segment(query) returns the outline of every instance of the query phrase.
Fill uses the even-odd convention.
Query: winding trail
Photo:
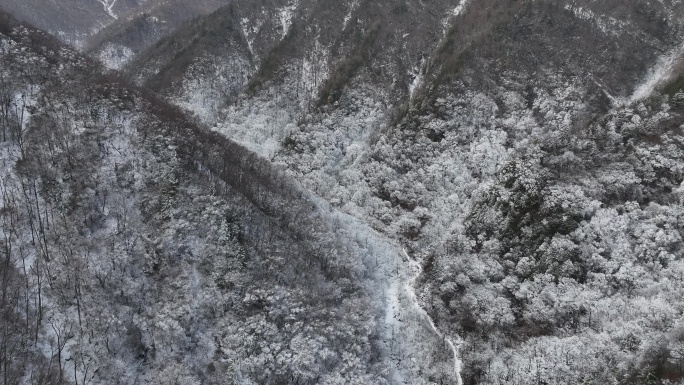
[[[460,342],[454,343],[452,339],[439,331],[434,322],[425,309],[423,309],[415,293],[415,283],[417,279],[422,273],[423,270],[421,264],[416,260],[411,258],[404,248],[402,251],[408,262],[408,266],[412,276],[405,286],[405,289],[411,301],[412,306],[414,306],[415,310],[421,314],[435,334],[439,337],[445,340],[453,355],[454,365],[454,372],[456,375],[457,385],[462,385],[461,371],[462,367],[462,363],[460,359],[459,350],[457,346],[460,346]]]

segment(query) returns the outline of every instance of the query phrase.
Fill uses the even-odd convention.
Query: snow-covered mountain
[[[241,21],[242,37],[233,40],[238,49],[205,55],[193,50],[192,64],[171,60],[166,63],[185,76],[168,77],[144,56],[128,70],[137,80],[155,87],[156,77],[170,80],[161,91],[169,100],[194,112],[214,129],[286,167],[291,174],[335,206],[366,221],[387,236],[397,238],[425,264],[421,299],[440,328],[463,338],[464,377],[467,383],[578,383],[642,382],[648,376],[676,378],[676,346],[661,343],[679,330],[681,309],[665,298],[675,298],[679,290],[661,282],[679,266],[662,261],[655,265],[646,255],[660,254],[676,262],[682,257],[681,230],[676,230],[681,210],[681,123],[677,76],[681,67],[682,5],[676,2],[571,1],[567,2],[348,2],[264,6],[255,12],[236,5],[231,19]],[[621,285],[624,270],[643,278],[638,292]],[[232,90],[224,105],[210,93],[215,89]],[[669,321],[659,326],[644,321],[646,312]],[[624,333],[636,333],[639,343],[625,347]],[[205,61],[213,62],[215,71],[195,71]],[[665,303],[668,316],[652,307]],[[287,21],[277,35],[281,12]],[[244,58],[223,60],[221,53]],[[621,230],[607,230],[619,221]],[[640,324],[628,332],[623,325]],[[639,308],[623,314],[624,306]],[[664,352],[653,359],[652,350]]]
[[[222,7],[218,1],[169,28],[153,27],[159,17],[143,13],[106,28],[92,38],[89,53],[150,94],[117,80],[118,87],[164,106],[174,121],[189,122],[182,130],[162,119],[159,141],[191,167],[169,180],[185,183],[184,198],[154,208],[146,214],[182,211],[140,230],[149,239],[165,240],[167,226],[200,229],[188,243],[195,245],[178,274],[200,274],[182,284],[182,293],[196,293],[188,306],[202,306],[205,293],[223,288],[203,283],[208,273],[192,266],[214,256],[211,231],[219,222],[197,223],[193,194],[208,191],[227,202],[237,233],[237,248],[250,258],[230,272],[238,278],[229,287],[243,301],[213,317],[200,318],[207,344],[179,342],[183,334],[144,338],[166,343],[175,355],[180,346],[197,348],[183,360],[170,353],[190,381],[206,381],[197,358],[211,347],[224,352],[202,361],[219,382],[227,372],[235,383],[271,383],[672,384],[683,381],[684,305],[682,298],[684,191],[684,6],[678,1],[567,0],[563,1],[280,0],[260,1],[235,0]],[[128,357],[124,368],[142,361],[140,382],[153,381],[162,360]],[[45,99],[42,85],[26,98],[27,120],[39,122],[34,105]],[[125,148],[166,165],[169,155],[153,147]],[[133,275],[123,289],[151,280],[163,288],[165,278],[153,275],[139,280]],[[136,171],[145,178],[163,180],[138,160]],[[71,102],[49,103],[79,112],[88,102]],[[62,48],[55,57],[87,60]],[[128,193],[144,200],[149,191],[139,186]],[[144,335],[159,335],[147,315]],[[182,9],[180,3],[164,2],[164,13]],[[16,44],[24,44],[19,36],[4,32]],[[296,355],[297,350],[321,352],[312,356]],[[151,94],[183,109],[172,109]]]
[[[411,283],[419,272],[397,245],[355,218],[338,211],[269,162],[219,134],[207,130],[171,106],[113,76],[104,76],[100,66],[41,32],[25,27],[3,14],[0,18],[1,95],[3,99],[0,187],[3,247],[0,314],[2,318],[0,373],[8,384],[35,383],[211,383],[385,384],[438,382],[458,384],[459,362],[453,341],[436,329],[415,296]]]

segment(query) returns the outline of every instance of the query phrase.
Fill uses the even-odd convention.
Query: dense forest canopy
[[[684,382],[684,34],[684,5],[674,1],[532,1],[306,0],[167,2],[119,1],[83,8],[110,20],[74,43],[36,12],[32,20],[63,41],[0,12],[0,377],[4,384],[46,383],[425,384],[679,384]],[[44,0],[25,3],[39,8]]]

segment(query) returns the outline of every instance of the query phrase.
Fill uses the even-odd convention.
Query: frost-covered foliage
[[[454,382],[451,343],[461,340],[464,383],[503,384],[667,384],[681,382],[683,362],[681,290],[683,175],[681,80],[663,88],[680,68],[683,4],[675,1],[430,1],[277,1],[267,3],[241,0],[207,18],[198,19],[128,64],[128,75],[215,126],[214,133],[186,131],[175,137],[166,127],[128,145],[142,154],[139,216],[153,218],[146,238],[162,241],[183,266],[173,282],[201,300],[178,300],[185,311],[202,315],[208,289],[221,293],[223,283],[207,284],[197,254],[173,251],[179,236],[167,226],[188,226],[197,189],[232,208],[244,264],[225,268],[238,283],[228,289],[239,292],[215,325],[207,315],[192,320],[193,325],[209,325],[188,336],[184,326],[188,321],[168,307],[174,300],[164,297],[148,329],[161,336],[154,346],[164,363],[147,353],[144,377],[196,382],[200,365],[206,365],[206,376],[230,373],[234,382],[377,383]],[[4,97],[14,109],[5,113],[6,132],[29,133],[43,99],[14,93]],[[280,172],[263,158],[252,156],[218,133],[234,139],[286,169]],[[193,362],[178,358],[177,346],[193,349]],[[25,136],[12,134],[18,160]],[[384,237],[400,240],[412,257],[408,256]],[[185,167],[199,172],[189,184]],[[42,96],[44,85],[29,83]],[[132,118],[125,127],[142,127]],[[433,320],[428,323],[416,300]],[[335,211],[335,207],[353,215],[356,220]],[[307,188],[332,205],[321,203]],[[223,222],[207,219],[214,228]],[[300,284],[302,272],[311,279]]]
[[[430,41],[435,45],[408,61],[400,52],[415,52],[400,43],[396,52],[387,31],[412,40],[414,32],[392,24],[405,12],[416,11],[412,1],[392,9],[392,15],[375,25],[382,45],[374,45],[371,22],[344,60],[330,62],[316,104],[307,107],[297,90],[300,54],[286,36],[275,61],[262,61],[255,89],[224,110],[217,130],[262,150],[319,195],[392,237],[397,237],[424,262],[420,299],[441,330],[465,340],[462,351],[465,382],[498,384],[663,383],[682,380],[678,337],[682,315],[679,287],[675,282],[682,254],[681,231],[682,135],[681,96],[662,101],[657,95],[659,87],[649,74],[676,70],[682,4],[666,2],[499,2],[468,2],[458,16],[439,15],[451,24]],[[351,41],[354,17],[348,17],[344,11],[345,42]],[[655,93],[642,104],[625,105]]]
[[[337,212],[301,187],[277,168],[230,141],[201,128],[179,111],[114,78],[101,76],[99,66],[41,34],[3,18],[0,50],[2,95],[8,102],[2,112],[2,167],[0,171],[2,255],[0,270],[2,295],[1,374],[11,384],[36,383],[267,383],[335,384],[456,383],[453,353],[440,333],[430,328],[410,286],[411,272],[402,265],[402,250],[353,218]]]
[[[676,348],[683,311],[678,279],[684,248],[680,223],[683,212],[679,190],[684,177],[684,154],[682,150],[681,113],[664,107],[641,105],[639,110],[615,110],[600,121],[579,132],[557,132],[542,136],[537,146],[511,158],[492,182],[478,187],[462,230],[454,232],[448,248],[435,259],[435,280],[428,285],[439,300],[433,309],[443,321],[457,324],[464,335],[471,336],[472,355],[467,360],[474,377],[483,383],[525,383],[539,377],[555,383],[645,383],[647,378],[677,378],[681,375]]]
[[[168,100],[195,113],[203,122],[212,125],[216,123],[218,111],[228,103],[232,103],[245,88],[254,70],[251,57],[240,30],[236,12],[232,6],[227,6],[205,18],[198,18],[187,23],[180,31],[160,40],[149,50],[140,54],[125,66],[134,82],[143,84],[165,96]]]
[[[215,124],[217,120],[217,111],[228,101],[235,98],[245,86],[251,70],[250,63],[245,61],[242,56],[224,57],[198,60],[192,63],[186,71],[185,75],[182,79],[183,84],[178,87],[183,93],[170,100],[174,103],[193,112],[204,122],[208,124]]]
[[[113,44],[110,43],[105,46],[101,50],[98,55],[101,62],[108,68],[118,70],[122,69],[127,62],[131,59],[134,53],[131,49],[125,46]]]

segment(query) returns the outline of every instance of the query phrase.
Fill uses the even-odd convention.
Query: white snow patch
[[[414,67],[410,74],[412,81],[409,87],[409,94],[410,100],[413,100],[414,98],[415,91],[418,89],[422,82],[424,69],[426,62],[424,56],[421,60],[420,65],[416,67]]]
[[[295,117],[287,109],[282,107],[282,103],[278,100],[267,100],[261,103],[250,102],[231,106],[225,111],[226,119],[212,129],[238,142],[253,151],[266,158],[270,159],[280,150],[282,142],[288,134],[295,129]]]
[[[241,28],[246,41],[249,52],[253,55],[252,43],[254,39],[250,39],[249,21],[250,20],[246,18],[242,18],[240,22]]]
[[[242,31],[247,43],[248,48],[255,62],[258,62],[258,58],[256,57],[253,49],[255,40],[256,40],[254,36],[259,32],[264,23],[264,19],[259,19],[251,20],[247,18],[242,18],[240,22],[241,27]]]
[[[442,25],[443,29],[442,34],[445,36],[449,28],[450,23],[454,18],[460,16],[464,12],[466,7],[470,0],[461,0],[457,6],[450,11],[447,15],[442,21]]]
[[[655,91],[657,87],[672,78],[674,71],[684,55],[684,42],[682,44],[660,57],[654,67],[652,67],[644,80],[635,89],[632,95],[628,100],[629,103],[633,103],[648,97]]]
[[[302,59],[300,74],[298,79],[296,79],[297,97],[300,101],[300,106],[304,111],[310,107],[310,103],[318,97],[319,89],[328,78],[330,71],[328,63],[330,55],[328,50],[319,41],[319,37],[317,36],[314,43],[314,48],[308,56]],[[300,97],[302,91],[305,97]]]
[[[282,29],[281,34],[283,39],[287,34],[292,24],[293,15],[295,11],[299,5],[299,0],[295,0],[294,2],[289,5],[282,8],[277,9]]]
[[[117,1],[118,0],[97,0],[98,2],[102,4],[106,13],[114,19],[117,19],[117,17],[113,11],[113,8]]]
[[[395,339],[401,332],[402,324],[401,326],[402,318],[401,312],[402,308],[400,288],[400,284],[399,279],[394,279],[385,294],[386,305],[385,306],[385,337],[385,341],[390,357],[395,349]],[[405,379],[401,372],[396,369],[393,374],[394,375],[393,382],[398,383],[406,383]]]
[[[119,70],[134,56],[134,52],[129,48],[125,46],[118,44],[111,43],[107,43],[101,51],[99,52],[98,57],[105,66],[110,69]]]
[[[470,0],[461,0],[459,4],[454,8],[452,12],[453,16],[458,16],[462,14],[469,1]]]
[[[6,39],[0,39],[0,54],[5,54],[9,52],[11,46],[14,42],[12,40]]]
[[[343,29],[345,29],[351,20],[353,12],[357,9],[359,4],[359,0],[354,0],[350,5],[349,9],[343,20]]]
[[[579,6],[569,4],[565,4],[564,9],[570,11],[578,18],[585,21],[592,21],[604,34],[611,34],[615,36],[621,35],[624,31],[629,31],[630,27],[627,22],[603,15],[597,15],[589,9]]]

